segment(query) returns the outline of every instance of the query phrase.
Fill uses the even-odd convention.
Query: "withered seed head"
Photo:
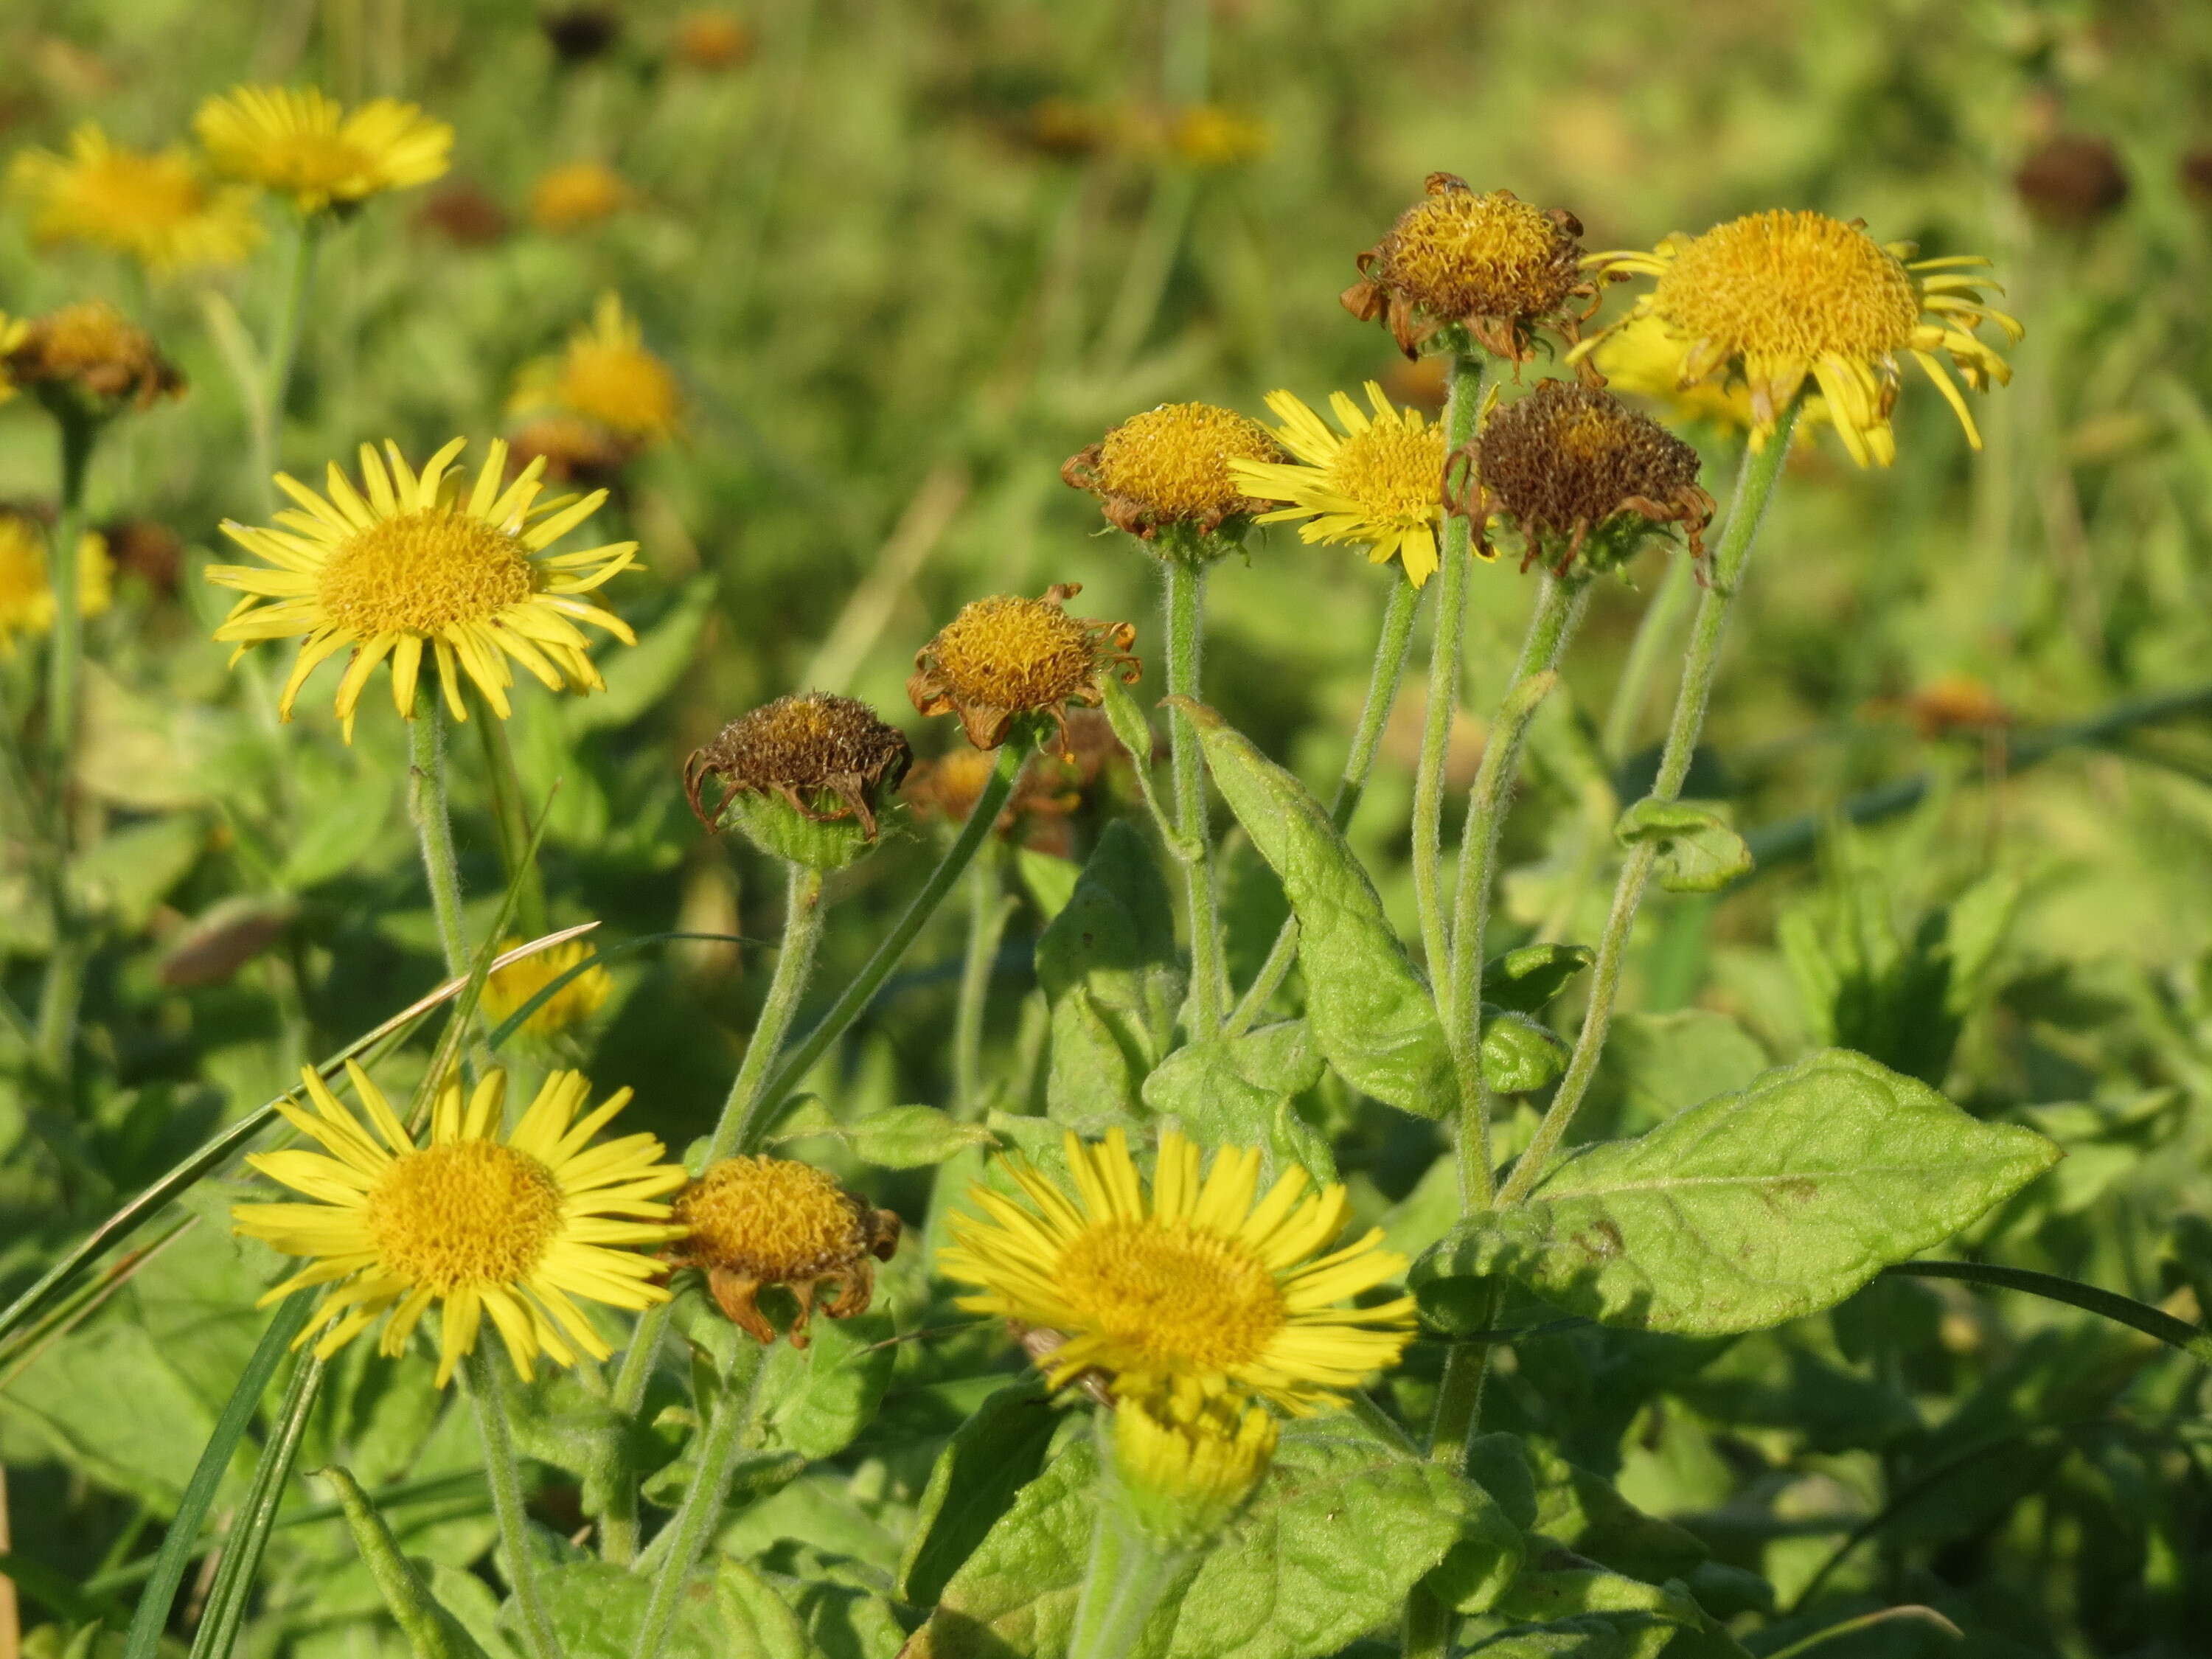
[[[870,841],[877,833],[876,808],[883,794],[898,786],[912,758],[906,738],[858,701],[836,694],[808,693],[781,697],[732,721],[709,744],[693,752],[684,766],[685,792],[696,815],[712,830],[721,814],[708,815],[702,799],[703,784],[710,775],[722,782],[729,796],[749,793],[776,794],[806,817],[820,823],[856,818]]]
[[[764,1285],[785,1285],[798,1300],[799,1311],[787,1336],[793,1346],[804,1349],[817,1286],[826,1279],[838,1282],[839,1293],[820,1310],[838,1320],[866,1310],[872,1296],[874,1263],[893,1258],[903,1226],[896,1212],[871,1207],[823,1171],[800,1162],[763,1155],[733,1158],[714,1164],[672,1200],[672,1220],[690,1231],[666,1251],[674,1266],[698,1267],[706,1273],[709,1290],[726,1316],[765,1346],[777,1334],[757,1309],[757,1294]]]
[[[2124,204],[2129,193],[2130,182],[2112,145],[2104,139],[2079,134],[2056,136],[2028,153],[2013,177],[2021,200],[2037,216],[2052,223],[2085,226],[2108,216]]]
[[[1213,536],[1226,523],[1266,510],[1270,503],[1248,496],[1230,475],[1231,459],[1280,463],[1287,456],[1264,425],[1237,412],[1200,403],[1165,404],[1124,421],[1062,465],[1063,482],[1098,496],[1108,520],[1127,533],[1152,542],[1163,528],[1184,525],[1203,536]]]
[[[612,9],[582,3],[541,15],[540,27],[559,58],[565,64],[581,64],[603,55],[614,45],[620,30],[620,17]]]
[[[3,376],[38,393],[52,408],[92,419],[104,419],[127,408],[145,409],[161,398],[178,396],[185,386],[183,376],[159,351],[150,337],[105,301],[74,304],[32,320],[0,366]]]
[[[1668,522],[1682,525],[1694,556],[1703,554],[1702,532],[1715,507],[1698,483],[1699,459],[1694,449],[1605,392],[1547,379],[1524,398],[1494,411],[1467,450],[1477,481],[1452,507],[1475,519],[1478,537],[1492,516],[1509,521],[1525,540],[1524,568],[1541,556],[1563,575],[1578,555],[1592,568],[1618,564],[1652,528]]]
[[[1571,344],[1595,304],[1596,286],[1581,274],[1581,222],[1562,209],[1540,210],[1504,190],[1480,194],[1457,176],[1438,172],[1427,177],[1425,199],[1406,210],[1380,242],[1357,257],[1362,278],[1341,295],[1344,306],[1363,321],[1382,318],[1405,355],[1412,358],[1438,329],[1456,325],[1492,354],[1521,362],[1532,356],[1535,327],[1546,324]],[[1566,309],[1577,298],[1592,303],[1577,314]]]
[[[969,603],[918,653],[907,690],[915,708],[925,716],[956,712],[970,742],[978,749],[994,749],[1003,744],[1016,718],[1027,714],[1048,715],[1059,727],[1064,753],[1071,749],[1065,708],[1070,702],[1094,708],[1103,702],[1103,674],[1119,671],[1127,682],[1137,679],[1139,665],[1128,650],[1136,639],[1133,625],[1068,617],[1063,603],[1080,590],[1079,584],[1054,585],[1037,600],[1005,594]]]

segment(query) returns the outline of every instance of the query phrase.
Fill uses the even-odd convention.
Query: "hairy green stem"
[[[653,1585],[634,1651],[634,1659],[657,1659],[672,1629],[689,1576],[709,1542],[726,1503],[739,1454],[757,1412],[760,1381],[767,1369],[759,1349],[747,1340],[743,1346],[755,1356],[753,1373],[740,1388],[730,1388],[721,1395],[701,1442],[697,1466],[679,1510],[663,1536],[657,1539],[647,1556],[657,1559]]]
[[[1226,989],[1217,896],[1214,888],[1201,757],[1194,721],[1182,706],[1170,704],[1171,768],[1180,860],[1185,871],[1190,933],[1191,982],[1188,999],[1188,1024],[1194,1037],[1211,1037],[1220,1028]],[[1194,559],[1173,555],[1164,561],[1167,684],[1170,696],[1200,700],[1205,568]]]
[[[964,1116],[981,1116],[983,1030],[992,976],[1004,932],[1013,907],[1012,899],[1002,891],[1000,860],[988,855],[975,861],[969,872],[969,929],[957,1004],[953,1036],[954,1106]]]
[[[765,1086],[795,1017],[811,972],[826,915],[822,872],[804,864],[787,863],[786,912],[781,945],[768,990],[740,1066],[725,1102],[708,1146],[707,1158],[710,1164],[752,1147],[763,1128],[765,1115],[775,1100]]]
[[[1708,585],[1701,597],[1661,764],[1649,799],[1667,802],[1679,799],[1704,722],[1727,622],[1764,514],[1784,467],[1799,406],[1794,403],[1784,414],[1763,449],[1745,454]],[[1570,1062],[1534,1138],[1497,1198],[1499,1208],[1524,1201],[1560,1143],[1594,1077],[1609,1024],[1636,915],[1657,856],[1657,844],[1647,839],[1632,849],[1623,866],[1602,933],[1592,975],[1589,1002]]]
[[[53,941],[42,987],[38,1014],[37,1053],[60,1097],[69,1097],[76,1026],[90,945],[76,915],[70,879],[72,834],[72,784],[82,676],[82,619],[78,544],[84,532],[86,483],[99,428],[96,422],[73,413],[59,416],[60,465],[59,510],[48,554],[48,580],[56,610],[48,647],[46,716],[46,869]]]
[[[1346,829],[1358,808],[1399,690],[1422,592],[1401,571],[1390,591],[1376,647],[1366,698],[1332,806],[1332,821],[1340,832]],[[1281,985],[1296,957],[1297,925],[1294,917],[1285,921],[1267,957],[1226,1024],[1224,1034],[1233,1038],[1249,1031]]]
[[[1145,1626],[1182,1576],[1190,1559],[1190,1551],[1167,1545],[1146,1533],[1110,1501],[1099,1510],[1067,1650],[1067,1659],[1126,1659],[1135,1651]]]
[[[1413,883],[1429,974],[1438,981],[1448,973],[1449,945],[1442,891],[1441,830],[1446,761],[1458,697],[1472,525],[1463,514],[1446,517],[1440,538],[1441,589],[1433,641],[1421,750],[1416,776],[1412,830]],[[1455,354],[1449,368],[1443,429],[1447,457],[1473,438],[1486,385],[1486,360]]]
[[[506,1571],[520,1619],[522,1634],[532,1659],[560,1659],[561,1651],[537,1582],[520,1469],[508,1420],[507,1399],[491,1353],[490,1334],[485,1330],[463,1363],[463,1383],[477,1419],[486,1480],[506,1557]]]
[[[442,952],[449,975],[462,976],[471,972],[471,958],[463,927],[459,878],[448,809],[445,769],[443,706],[434,699],[428,699],[409,724],[410,754],[408,799],[410,817],[417,835]]]

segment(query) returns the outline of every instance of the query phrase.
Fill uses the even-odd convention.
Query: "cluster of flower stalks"
[[[994,836],[1098,766],[1100,720],[1127,755],[1152,836],[1130,837],[1180,878],[1187,958],[1141,1115],[1102,1099],[1103,1136],[986,1131],[974,1076],[987,972],[970,972],[955,1041],[963,1096],[908,1121],[948,1158],[927,1261],[1069,1421],[1089,1416],[1091,1534],[1053,1613],[1018,1625],[1037,1654],[1107,1659],[1156,1647],[1303,1431],[1334,1423],[1457,1482],[1476,1426],[1499,1279],[1474,1271],[1429,1421],[1401,1426],[1363,1392],[1420,1328],[1403,1257],[1359,1235],[1325,1143],[1290,1119],[1264,1144],[1212,1131],[1210,1066],[1304,1011],[1322,1059],[1356,1089],[1449,1125],[1467,1218],[1526,1206],[1554,1166],[1598,1060],[1644,889],[1723,880],[1741,867],[1725,821],[1682,796],[1727,619],[1796,428],[1821,422],[1861,466],[1893,458],[1892,413],[1909,360],[1974,432],[1964,395],[2007,378],[1972,259],[1930,259],[1812,211],[1760,212],[1642,252],[1585,252],[1575,216],[1441,174],[1348,269],[1344,308],[1447,372],[1441,424],[1383,396],[1269,394],[1269,419],[1192,402],[1134,413],[1061,467],[1159,574],[1167,756],[1157,769],[1134,624],[1073,615],[1073,586],[970,602],[918,650],[908,692],[917,717],[951,716],[974,755],[939,763],[917,793],[902,732],[849,697],[805,692],[736,719],[675,775],[707,834],[737,833],[786,872],[784,933],[757,1020],[712,1132],[679,1164],[571,1069],[509,1097],[493,1025],[554,1037],[595,1015],[610,981],[579,928],[550,932],[532,816],[500,735],[519,698],[604,690],[594,652],[635,641],[620,594],[638,544],[590,541],[606,477],[678,422],[675,381],[611,297],[563,359],[529,371],[517,405],[533,422],[464,468],[461,438],[417,460],[389,442],[303,482],[274,465],[304,286],[324,227],[444,172],[453,132],[412,107],[246,88],[207,104],[197,153],[136,157],[93,132],[16,170],[53,236],[124,223],[150,264],[244,256],[257,186],[289,207],[289,303],[264,346],[246,404],[280,497],[221,526],[248,559],[204,572],[239,599],[215,631],[254,672],[255,646],[298,642],[281,684],[249,684],[282,723],[320,669],[349,742],[362,719],[407,724],[412,817],[450,981],[410,1013],[453,1011],[421,1090],[395,1100],[349,1048],[259,1121],[300,1138],[246,1160],[295,1197],[236,1206],[235,1228],[302,1263],[263,1298],[276,1308],[246,1411],[288,1345],[306,1349],[284,1409],[295,1425],[333,1354],[372,1332],[381,1354],[462,1380],[477,1418],[514,1632],[533,1659],[560,1654],[516,1449],[519,1381],[574,1366],[599,1404],[586,1543],[648,1583],[630,1651],[654,1659],[696,1610],[692,1590],[759,1450],[776,1355],[865,1310],[903,1226],[819,1170],[765,1151],[816,1069]],[[1589,592],[1655,538],[1671,540],[1695,615],[1657,778],[1621,820],[1618,884],[1596,946],[1543,952],[1550,988],[1486,954],[1498,850],[1526,732],[1562,669]],[[39,398],[60,434],[59,522],[0,521],[0,642],[40,645],[47,673],[21,782],[41,811],[56,949],[29,1036],[47,1085],[67,1092],[90,937],[71,914],[70,786],[78,719],[82,620],[104,590],[105,552],[83,537],[84,478],[107,423],[183,389],[155,344],[108,307],[0,323],[0,389]],[[1334,803],[1320,804],[1206,706],[1202,667],[1208,568],[1273,524],[1364,553],[1388,588],[1369,692]],[[1431,594],[1433,643],[1409,840],[1421,937],[1377,949],[1419,993],[1398,1051],[1336,951],[1365,879],[1341,848]],[[1450,869],[1441,823],[1472,561],[1514,556],[1535,588],[1527,639],[1493,718]],[[925,799],[949,819],[936,865],[867,962],[802,1035],[798,1019],[840,876]],[[1231,981],[1210,825],[1217,793],[1281,877],[1294,914],[1255,977]],[[447,732],[476,721],[508,883],[498,926],[471,934],[447,805]],[[1718,533],[1695,450],[1608,391],[1607,377],[1667,406],[1735,424],[1742,466]],[[1389,1579],[1408,1656],[1443,1656],[1473,1603],[1436,1587],[1441,1546]],[[360,1490],[344,1482],[346,1511],[410,1633],[449,1625]],[[652,1400],[687,1440],[681,1494],[648,1516],[626,1450]],[[957,1571],[909,1650],[977,1653],[977,1604]],[[1492,1141],[1501,1098],[1551,1091],[1532,1139],[1503,1167]],[[1528,1016],[1581,971],[1589,991],[1571,1042]],[[156,1572],[140,1621],[158,1635],[178,1577]],[[1609,283],[1647,284],[1607,326],[1594,327]],[[172,1528],[190,1551],[215,1475]],[[233,1545],[223,1571],[248,1572],[265,1528]],[[278,1491],[298,1439],[270,1441]],[[1031,1524],[1015,1499],[993,1530]]]

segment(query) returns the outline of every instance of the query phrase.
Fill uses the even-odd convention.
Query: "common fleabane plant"
[[[608,691],[597,635],[636,641],[608,587],[636,544],[556,549],[609,502],[606,490],[541,499],[556,466],[619,471],[682,408],[675,377],[618,302],[530,376],[529,414],[591,422],[607,442],[521,463],[495,440],[474,477],[367,447],[260,527],[224,525],[255,563],[200,573],[244,598],[212,630],[301,642],[269,702],[277,730],[306,681],[337,658],[333,708],[348,742],[362,719],[409,723],[409,791],[435,926],[452,981],[214,1140],[0,1313],[0,1339],[52,1329],[102,1251],[279,1126],[316,1144],[260,1147],[229,1213],[276,1308],[198,1464],[136,1601],[126,1659],[152,1659],[263,1397],[286,1379],[229,1534],[210,1570],[194,1659],[228,1659],[319,1401],[331,1413],[436,1420],[458,1376],[459,1483],[489,1499],[463,1559],[420,1559],[395,1468],[348,1468],[342,1435],[321,1460],[380,1595],[422,1659],[774,1655],[912,1659],[1744,1653],[1760,1600],[1724,1576],[1671,1571],[1605,1528],[1626,1500],[1494,1411],[1485,1385],[1522,1343],[1565,1323],[1678,1338],[1727,1338],[1836,1307],[1886,1268],[1943,1245],[2044,1172],[2057,1156],[2030,1129],[1978,1120],[1882,1057],[1832,1046],[1701,1085],[1638,1134],[1578,1139],[1650,884],[1716,891],[1751,866],[1717,807],[1684,798],[1731,608],[1810,392],[1861,465],[1887,465],[1909,356],[1972,428],[1955,374],[1976,392],[2007,378],[1984,328],[2019,330],[1943,261],[1811,213],[1757,214],[1650,253],[1584,255],[1573,215],[1439,174],[1358,264],[1345,306],[1409,355],[1441,356],[1449,396],[1439,422],[1389,398],[1277,390],[1254,416],[1194,402],[1133,412],[1067,462],[1062,474],[1158,572],[1159,632],[1068,609],[1076,586],[980,596],[915,653],[913,713],[968,749],[932,763],[908,811],[908,739],[876,709],[811,688],[740,714],[660,781],[712,835],[781,867],[785,912],[750,1033],[710,1130],[679,1164],[647,1133],[612,1133],[629,1095],[549,1063],[600,1014],[628,947],[552,929],[538,804],[524,801],[504,726],[526,699]],[[1539,708],[1557,685],[1594,587],[1655,539],[1679,541],[1698,605],[1656,775],[1617,803],[1614,890],[1589,942],[1507,936],[1493,915],[1503,833]],[[1388,587],[1364,707],[1333,799],[1322,799],[1206,702],[1206,585],[1231,552],[1299,557],[1301,544],[1352,548]],[[216,100],[199,125],[225,175],[280,192],[300,215],[295,272],[325,220],[437,176],[452,133],[410,106],[254,89]],[[1,639],[49,654],[53,740],[38,766],[57,941],[69,939],[82,476],[65,481],[64,524],[9,530]],[[972,900],[939,1103],[854,1110],[826,1060],[964,883]],[[9,380],[46,401],[86,458],[122,410],[176,389],[144,336],[104,313],[0,325]],[[1551,346],[1603,362],[1611,328],[1584,334],[1608,280],[1650,277],[1626,314],[1677,386],[1748,394],[1738,482],[1723,514],[1693,450],[1582,370],[1575,381],[1523,375]],[[1441,835],[1471,569],[1510,551],[1534,590],[1528,635],[1488,726],[1455,860]],[[1417,936],[1403,939],[1346,830],[1382,749],[1421,610],[1435,596],[1428,702],[1409,822]],[[447,720],[475,723],[504,873],[495,921],[462,902],[443,748]],[[1443,1199],[1378,1223],[1354,1113],[1367,1103],[1442,1127]],[[896,920],[834,982],[819,972],[831,902],[942,819],[927,871]],[[1041,992],[1017,1054],[982,1042],[1011,871],[1029,871]],[[1135,781],[1135,808],[1052,890],[1012,843],[1039,820],[1064,825],[1111,760]],[[860,1512],[893,1541],[880,1560],[780,1539],[765,1506],[793,1489]],[[35,1036],[57,1102],[70,1099],[82,956],[58,948]],[[1288,911],[1233,950],[1223,807]],[[427,1072],[383,1051],[431,1006],[453,1012]],[[866,1169],[929,1171],[888,1206]],[[1149,702],[1165,706],[1169,777],[1156,786]]]

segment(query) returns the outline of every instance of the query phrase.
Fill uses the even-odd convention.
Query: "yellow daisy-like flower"
[[[0,511],[0,659],[13,655],[16,636],[41,636],[52,629],[57,608],[49,578],[46,532],[34,521],[17,513]],[[80,612],[87,617],[105,612],[112,602],[112,564],[101,537],[88,532],[79,542],[77,580]]]
[[[1980,293],[1992,284],[1970,270],[1988,262],[1976,256],[1915,261],[1911,243],[1877,244],[1862,228],[1816,212],[1776,210],[1746,216],[1692,238],[1671,236],[1653,251],[1594,254],[1587,263],[1605,276],[1650,275],[1655,284],[1620,323],[1577,346],[1577,358],[1623,325],[1652,317],[1664,327],[1679,387],[1740,380],[1747,392],[1753,441],[1763,441],[1811,380],[1823,395],[1829,419],[1856,464],[1888,465],[1896,453],[1890,417],[1899,386],[1899,356],[1911,355],[1949,402],[1975,447],[1981,441],[1964,398],[1939,356],[1973,390],[2009,380],[2010,369],[1996,349],[1975,333],[1986,322],[2015,343],[2022,333],[2018,321],[1984,303]]]
[[[629,186],[617,173],[602,163],[586,161],[555,166],[541,174],[532,187],[530,202],[531,219],[539,228],[556,232],[573,230],[601,222],[628,205],[633,198]]]
[[[578,1297],[635,1310],[667,1299],[659,1263],[629,1247],[660,1244],[682,1235],[662,1198],[684,1183],[681,1167],[662,1163],[663,1144],[649,1133],[588,1144],[630,1099],[626,1088],[580,1117],[591,1085],[577,1072],[554,1073],[508,1135],[498,1135],[506,1075],[490,1071],[465,1099],[457,1076],[440,1089],[432,1109],[428,1143],[418,1146],[370,1078],[350,1060],[346,1066],[368,1126],[344,1108],[312,1068],[302,1073],[312,1112],[285,1100],[277,1108],[288,1122],[323,1147],[250,1155],[255,1170],[317,1201],[236,1205],[235,1231],[314,1263],[265,1293],[264,1307],[310,1285],[334,1284],[301,1337],[325,1358],[388,1312],[379,1347],[388,1357],[402,1353],[425,1311],[440,1304],[438,1386],[473,1348],[485,1315],[500,1333],[519,1375],[529,1380],[538,1355],[571,1366],[580,1352],[604,1361],[611,1351],[575,1304]]]
[[[626,314],[619,296],[611,292],[600,296],[591,324],[572,334],[559,358],[542,359],[526,367],[510,407],[517,413],[562,411],[590,420],[620,437],[642,441],[665,438],[678,430],[683,400],[675,374],[665,362],[644,346],[640,325]]]
[[[452,126],[425,115],[418,106],[389,99],[375,99],[350,112],[318,89],[241,86],[204,103],[195,119],[195,131],[217,171],[290,197],[301,213],[351,206],[379,193],[425,184],[447,172],[454,135]]]
[[[11,318],[5,313],[0,313],[0,404],[4,404],[15,395],[15,388],[8,371],[8,358],[23,342],[28,333],[28,324],[23,320]]]
[[[96,124],[86,123],[71,133],[67,155],[33,149],[18,153],[9,168],[9,192],[28,207],[33,236],[42,245],[77,240],[131,254],[158,276],[191,266],[234,266],[245,259],[262,237],[250,191],[238,186],[212,187],[192,157],[179,147],[153,155],[113,144]]]
[[[457,720],[468,718],[460,685],[465,672],[501,720],[510,717],[511,657],[552,690],[605,689],[578,623],[587,623],[632,645],[636,635],[617,616],[584,597],[635,562],[635,541],[553,555],[546,550],[595,512],[608,492],[538,501],[544,463],[535,460],[510,484],[503,484],[507,446],[496,440],[465,501],[461,475],[447,471],[466,441],[458,437],[431,457],[418,476],[389,441],[385,463],[367,443],[360,450],[362,488],[358,490],[333,461],[326,471],[327,499],[283,473],[275,482],[299,507],[276,514],[280,529],[248,527],[225,520],[223,532],[268,565],[210,567],[207,580],[245,593],[213,635],[245,651],[260,641],[302,635],[299,655],[279,699],[279,718],[288,720],[303,681],[325,659],[350,646],[353,654],[335,701],[349,742],[360,696],[378,665],[391,658],[394,703],[403,718],[414,718],[416,686],[427,649],[432,654],[447,704]]]
[[[535,953],[492,972],[485,981],[481,1000],[485,1011],[495,1021],[503,1022],[542,990],[572,969],[596,958],[592,945],[582,940],[573,940]],[[583,1024],[604,1006],[614,988],[611,975],[596,963],[568,981],[525,1021],[523,1029],[535,1036],[551,1036]],[[510,938],[499,946],[501,955],[520,946],[524,941]]]
[[[1380,1248],[1380,1230],[1334,1250],[1349,1214],[1343,1187],[1307,1194],[1304,1171],[1289,1170],[1255,1206],[1261,1154],[1255,1149],[1222,1149],[1201,1182],[1200,1148],[1176,1130],[1164,1133],[1150,1197],[1119,1128],[1096,1147],[1066,1138],[1073,1195],[1016,1159],[1006,1166],[1026,1205],[977,1184],[969,1196],[988,1219],[954,1216],[956,1245],[939,1253],[943,1272],[980,1290],[958,1300],[963,1308],[1066,1334],[1046,1364],[1056,1386],[1094,1368],[1111,1375],[1117,1396],[1162,1389],[1206,1395],[1240,1388],[1302,1416],[1329,1405],[1371,1372],[1394,1364],[1412,1333],[1413,1301],[1406,1297],[1369,1309],[1338,1305],[1401,1273],[1405,1259]]]
[[[1259,516],[1258,523],[1301,520],[1300,538],[1309,543],[1365,543],[1371,563],[1384,563],[1395,556],[1415,586],[1422,586],[1438,567],[1437,532],[1443,516],[1443,432],[1425,422],[1418,410],[1393,406],[1376,381],[1364,386],[1373,411],[1371,416],[1343,392],[1331,393],[1330,404],[1341,433],[1289,391],[1273,391],[1265,400],[1282,423],[1274,435],[1297,459],[1295,464],[1230,459],[1230,475],[1251,495],[1291,503]]]

